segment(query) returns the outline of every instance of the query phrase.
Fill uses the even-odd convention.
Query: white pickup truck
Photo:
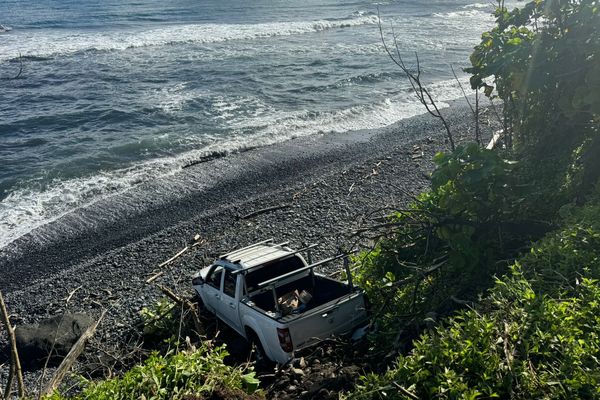
[[[354,287],[350,277],[347,283],[316,273],[314,268],[347,256],[340,255],[312,264],[307,263],[299,252],[308,251],[315,245],[295,251],[282,244],[273,244],[270,239],[226,254],[204,269],[191,281],[198,296],[201,307],[214,314],[255,346],[257,361],[264,357],[283,365],[293,358],[295,351],[317,343],[330,336],[350,333],[368,320],[365,298],[361,289]]]

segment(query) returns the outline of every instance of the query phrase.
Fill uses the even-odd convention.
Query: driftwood
[[[49,395],[59,386],[76,360],[83,351],[87,342],[95,333],[98,326],[106,314],[106,310],[104,310],[98,320],[93,324],[84,332],[73,346],[58,368],[55,374],[42,391],[41,396]]]
[[[169,264],[178,258],[186,252],[192,248],[200,245],[205,243],[207,241],[201,239],[200,235],[196,234],[191,242],[181,250],[173,256],[167,260],[159,264],[158,268],[161,268]],[[147,285],[151,283],[164,274],[164,271],[160,271],[149,277],[146,281]]]
[[[146,280],[146,283],[149,284],[151,283],[164,274],[164,271],[159,271],[161,272],[156,273]]]
[[[486,147],[487,150],[492,150],[497,144],[500,139],[501,133],[504,131],[500,130],[496,132],[495,132],[492,138]]]
[[[258,215],[277,210],[285,208],[287,208],[290,206],[287,204],[282,204],[284,205],[279,205],[265,208],[252,212],[240,217],[241,220],[249,219]]]
[[[75,294],[76,292],[80,290],[83,286],[79,286],[70,292],[68,296],[65,300],[65,303],[68,304],[69,302]]]
[[[17,379],[18,391],[18,396],[22,398],[25,397],[25,390],[22,373],[22,370],[16,344],[14,329],[11,324],[9,319],[9,315],[1,292],[0,293],[0,316],[7,331],[11,349],[11,358],[10,371],[6,389],[4,395],[6,400],[9,398],[12,392],[12,387],[15,375]]]
[[[161,268],[170,263],[179,257],[183,254],[188,250],[189,250],[190,246],[187,246],[184,248],[172,257],[167,260],[159,265],[159,268]]]

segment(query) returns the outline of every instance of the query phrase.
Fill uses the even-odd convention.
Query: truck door
[[[223,267],[219,265],[214,265],[209,271],[207,275],[206,283],[204,287],[205,298],[203,300],[207,308],[212,312],[217,313],[219,306],[221,302],[221,287],[223,275]]]
[[[232,275],[232,270],[226,268],[224,275],[221,298],[218,315],[231,327],[241,333],[239,310],[239,302],[240,296],[237,283],[238,276],[233,274]]]

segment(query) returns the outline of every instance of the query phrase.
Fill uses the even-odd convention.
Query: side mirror
[[[192,285],[195,286],[199,286],[204,284],[205,283],[204,279],[200,276],[199,276],[192,279]]]

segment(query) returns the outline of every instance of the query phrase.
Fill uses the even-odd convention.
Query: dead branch
[[[198,334],[201,335],[204,331],[203,327],[201,322],[196,308],[193,303],[186,299],[181,298],[170,289],[160,284],[155,284],[168,298],[177,303],[188,309],[191,314],[194,325]]]
[[[418,55],[415,51],[416,68],[416,72],[413,72],[407,67],[401,54],[396,35],[392,25],[393,44],[396,55],[389,48],[384,36],[382,24],[378,8],[378,25],[382,43],[386,52],[389,57],[402,71],[407,77],[412,89],[420,103],[424,106],[429,114],[441,121],[446,131],[446,135],[451,147],[452,151],[456,150],[452,134],[446,120],[441,113],[429,90],[424,85],[421,80],[421,75],[422,71]]]
[[[284,205],[279,205],[265,208],[252,212],[240,217],[240,219],[244,220],[269,212],[281,209],[291,207],[287,204],[282,204]]]
[[[146,283],[149,284],[151,283],[164,274],[164,271],[161,271],[153,275],[146,280]]]
[[[56,372],[52,378],[41,392],[41,396],[49,395],[57,388],[64,379],[66,375],[76,360],[83,351],[88,340],[94,335],[96,330],[106,313],[106,308],[102,313],[97,321],[93,324],[84,332],[73,346],[58,368]]]
[[[177,253],[172,257],[160,264],[158,267],[161,268],[170,263],[181,256],[183,254],[191,247],[187,246]]]
[[[452,64],[450,64],[450,67],[454,77],[460,88],[464,98],[469,106],[474,115],[475,114],[475,110],[470,102],[462,84],[461,83],[454,69]]]
[[[470,102],[462,84],[459,79],[451,63],[450,65],[451,69],[454,77],[460,88],[464,98],[469,106],[474,116],[475,122],[475,133],[476,143],[480,145],[480,138],[479,117],[479,92],[477,89],[475,92],[475,109]]]
[[[81,285],[70,292],[68,296],[65,300],[65,302],[67,305],[77,291],[79,291],[82,287]]]
[[[504,131],[500,130],[494,133],[492,138],[486,147],[486,149],[491,150],[495,149],[494,148],[500,140],[502,132]]]
[[[411,392],[407,389],[403,387],[396,382],[393,382],[394,386],[396,386],[401,393],[408,397],[412,399],[417,400],[419,399],[419,397]]]
[[[11,324],[9,319],[9,315],[1,291],[0,293],[0,316],[8,334],[11,350],[11,359],[10,372],[5,393],[4,392],[5,400],[9,398],[12,392],[12,386],[14,378],[16,375],[18,388],[18,396],[21,398],[25,397],[25,390],[22,373],[22,370],[16,344],[16,341],[14,329]]]
[[[198,246],[206,242],[202,240],[199,234],[196,234],[193,239],[189,242],[190,243],[173,256],[159,265],[158,268],[161,268],[172,262],[178,258],[191,248],[194,247]],[[151,283],[154,279],[158,278],[158,276],[154,277],[147,279],[151,281],[146,283]]]

